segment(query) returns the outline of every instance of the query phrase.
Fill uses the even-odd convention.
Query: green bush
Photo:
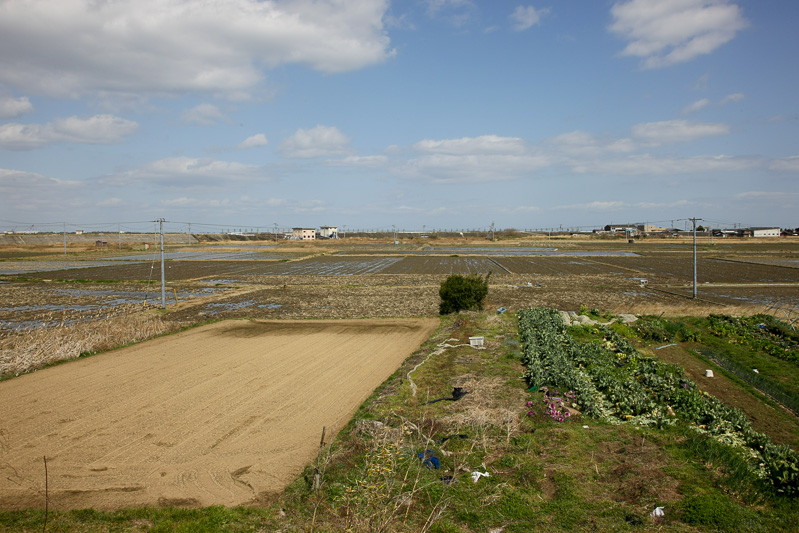
[[[482,310],[484,301],[488,293],[488,282],[491,272],[489,272],[484,279],[479,275],[475,274],[467,276],[463,276],[457,274],[449,276],[441,285],[439,293],[441,300],[439,308],[441,314],[448,314],[458,312],[462,310]]]

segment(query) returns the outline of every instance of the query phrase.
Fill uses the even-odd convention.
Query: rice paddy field
[[[436,314],[439,285],[448,274],[492,274],[489,305],[511,310],[540,305],[576,310],[582,305],[622,312],[707,308],[727,308],[789,310],[799,307],[799,241],[792,239],[736,240],[699,243],[697,255],[697,297],[693,298],[693,251],[690,239],[644,239],[631,244],[624,240],[580,239],[519,239],[494,242],[483,240],[436,242],[416,238],[397,243],[362,239],[344,239],[336,241],[261,243],[237,242],[168,246],[164,255],[165,305],[170,311],[169,320],[191,320],[204,317],[337,318],[420,316]],[[67,250],[15,246],[0,251],[0,327],[4,331],[29,328],[56,320],[76,321],[88,316],[125,313],[132,309],[162,306],[160,253],[149,250]]]

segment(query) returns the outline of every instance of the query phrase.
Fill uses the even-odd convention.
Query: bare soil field
[[[436,318],[346,321],[224,321],[0,382],[0,404],[4,405],[0,428],[0,509],[43,508],[46,482],[51,509],[93,508],[104,509],[148,505],[235,505],[261,500],[281,491],[316,455],[323,426],[328,428],[327,439],[349,421],[356,408],[433,332],[440,322]]]

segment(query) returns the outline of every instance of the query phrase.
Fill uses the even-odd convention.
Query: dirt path
[[[0,509],[44,507],[46,455],[50,509],[94,507],[100,509],[159,504],[238,505],[281,490],[315,457],[323,425],[335,432],[348,422],[355,410],[438,326],[438,319],[344,320],[340,321],[226,321],[48,369],[0,383]]]

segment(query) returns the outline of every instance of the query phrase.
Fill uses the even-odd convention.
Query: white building
[[[337,239],[338,237],[337,232],[338,234],[338,228],[333,226],[320,226],[319,237],[325,239]]]
[[[780,237],[781,233],[781,228],[756,227],[750,228],[752,237]]]
[[[316,236],[315,228],[292,228],[292,240],[304,240],[302,241],[311,240],[315,240]]]

